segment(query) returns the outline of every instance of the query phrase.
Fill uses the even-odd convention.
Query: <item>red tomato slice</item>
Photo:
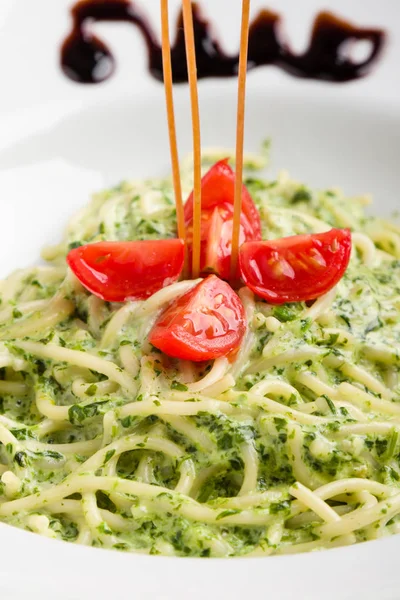
[[[241,275],[247,286],[256,294],[274,304],[280,304],[290,302],[313,300],[327,292],[339,282],[347,268],[349,262],[351,250],[351,232],[347,229],[333,229],[324,233],[295,236],[273,240],[258,242],[245,242],[240,249],[239,259]]]
[[[207,173],[203,176],[201,188],[202,196],[202,211],[210,210],[222,204],[233,205],[234,201],[235,174],[227,163],[229,159],[224,159],[213,165]],[[258,211],[246,187],[243,184],[242,191],[242,216],[247,222],[247,226],[250,226],[253,234],[253,239],[261,239],[261,223]],[[185,220],[187,224],[191,222],[193,218],[193,191],[186,201],[184,208]]]
[[[122,302],[128,299],[145,299],[160,289],[172,283],[177,280],[183,268],[184,260],[184,242],[180,239],[164,239],[160,240],[130,241],[126,242],[102,242],[85,245],[72,250],[67,254],[67,261],[69,266],[82,285],[92,293],[106,301],[117,302]]]
[[[224,225],[224,220],[220,210],[215,208],[211,211],[207,211],[208,215],[202,215],[202,226],[201,249],[200,265],[201,273],[213,273],[218,275],[222,278],[224,278],[220,262],[220,245],[222,242],[222,232]],[[189,255],[191,255],[192,246],[189,246]]]
[[[201,241],[200,270],[202,275],[206,275],[210,273],[217,274],[221,279],[230,280],[230,270],[231,248],[233,224],[233,207],[229,205],[216,206],[213,210],[202,211],[201,230]],[[246,219],[241,219],[239,242],[241,244],[245,241],[254,239],[253,233]],[[192,247],[192,224],[187,229],[187,242],[189,262],[191,265]]]
[[[228,284],[214,275],[210,275],[193,288],[171,303],[161,315],[150,332],[149,339],[150,343],[168,355],[174,357],[198,362],[229,355],[238,349],[246,328],[246,320],[243,306],[241,300]]]

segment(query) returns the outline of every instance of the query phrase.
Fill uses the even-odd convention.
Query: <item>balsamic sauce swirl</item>
[[[249,35],[248,70],[265,65],[274,65],[292,76],[334,82],[345,82],[360,78],[368,74],[380,55],[385,44],[385,34],[381,29],[356,27],[328,12],[320,12],[315,19],[308,48],[303,54],[297,54],[292,51],[283,34],[281,16],[268,10],[262,10],[251,24]],[[163,81],[161,48],[159,41],[144,13],[137,4],[128,0],[81,0],[72,7],[73,27],[62,47],[61,64],[64,73],[72,80],[83,83],[99,83],[110,77],[115,69],[115,60],[111,51],[104,42],[91,32],[92,22],[118,21],[131,23],[139,29],[147,45],[149,73],[157,80]],[[193,4],[193,12],[198,78],[217,77],[231,77],[237,74],[239,56],[226,54],[213,34],[209,23],[202,15],[198,4]],[[178,18],[175,40],[171,48],[171,54],[174,83],[187,82],[186,58],[182,17],[181,12]],[[369,55],[361,61],[353,61],[350,54],[352,43],[363,40],[370,43]]]

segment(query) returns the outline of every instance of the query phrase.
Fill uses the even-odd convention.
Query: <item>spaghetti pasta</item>
[[[365,214],[363,198],[347,199],[338,191],[315,192],[283,175],[275,181],[265,181],[247,172],[245,160],[244,181],[263,219],[264,237],[274,238],[321,231],[346,224],[354,230],[354,249],[349,268],[337,287],[312,303],[299,302],[275,307],[259,300],[248,288],[239,291],[249,325],[233,362],[223,357],[206,363],[190,363],[165,356],[149,344],[148,332],[164,307],[196,285],[196,281],[179,281],[146,299],[122,304],[105,302],[87,293],[64,268],[68,249],[94,241],[169,238],[177,234],[171,181],[123,182],[118,187],[101,193],[72,221],[61,244],[45,252],[50,265],[19,271],[1,283],[0,347],[0,520],[56,539],[122,550],[183,556],[227,556],[285,554],[349,544],[398,532],[400,525],[400,353],[399,291],[400,287],[399,230]],[[188,194],[194,181],[191,168],[183,168],[182,190]]]

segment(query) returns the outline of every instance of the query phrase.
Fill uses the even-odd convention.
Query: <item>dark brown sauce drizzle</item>
[[[283,37],[280,15],[263,9],[251,24],[249,38],[248,69],[266,65],[274,65],[293,76],[335,82],[344,82],[360,78],[368,74],[380,55],[386,40],[383,30],[356,27],[330,13],[322,12],[315,19],[308,49],[302,54],[295,54]],[[115,69],[115,61],[109,48],[91,32],[91,23],[103,21],[119,21],[132,23],[139,28],[145,40],[148,51],[148,68],[153,77],[162,82],[162,62],[160,45],[145,15],[136,4],[127,0],[81,0],[72,8],[73,28],[62,47],[61,65],[64,72],[72,80],[83,83],[98,83],[110,77]],[[236,76],[238,66],[238,55],[227,55],[212,34],[210,24],[202,16],[198,5],[194,5],[194,23],[198,78]],[[178,18],[176,38],[171,50],[174,83],[187,82],[186,57],[181,13]],[[349,53],[352,43],[361,39],[370,43],[370,52],[366,58],[358,62],[352,60]]]

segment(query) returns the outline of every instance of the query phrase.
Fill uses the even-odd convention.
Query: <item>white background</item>
[[[110,45],[118,58],[118,70],[114,77],[100,86],[83,86],[72,83],[61,75],[58,63],[60,43],[69,29],[70,21],[68,10],[72,3],[68,0],[0,0],[0,28],[1,84],[0,109],[2,116],[24,108],[37,109],[41,114],[45,107],[51,112],[52,103],[74,102],[83,103],[98,102],[110,93],[127,92],[133,93],[137,90],[158,85],[146,72],[145,48],[139,31],[127,24],[98,24],[95,29]],[[398,0],[366,0],[360,1],[338,0],[252,0],[252,14],[256,14],[264,6],[281,13],[287,35],[295,50],[305,49],[314,15],[324,7],[360,26],[382,27],[388,30],[389,38],[385,57],[374,73],[366,79],[342,85],[342,95],[376,96],[390,100],[399,100],[400,70],[399,66],[400,48],[399,28],[395,29],[398,19]],[[240,20],[240,2],[236,0],[203,0],[201,4],[218,32],[227,51],[235,51],[238,47]],[[299,83],[269,66],[249,75],[249,85],[259,78],[271,86],[288,85],[296,90]],[[138,4],[145,7],[154,25],[159,24],[158,0],[139,0]],[[334,89],[334,85],[302,81],[302,87],[311,89],[323,86],[327,96]],[[171,0],[171,15],[175,15],[179,1]]]

